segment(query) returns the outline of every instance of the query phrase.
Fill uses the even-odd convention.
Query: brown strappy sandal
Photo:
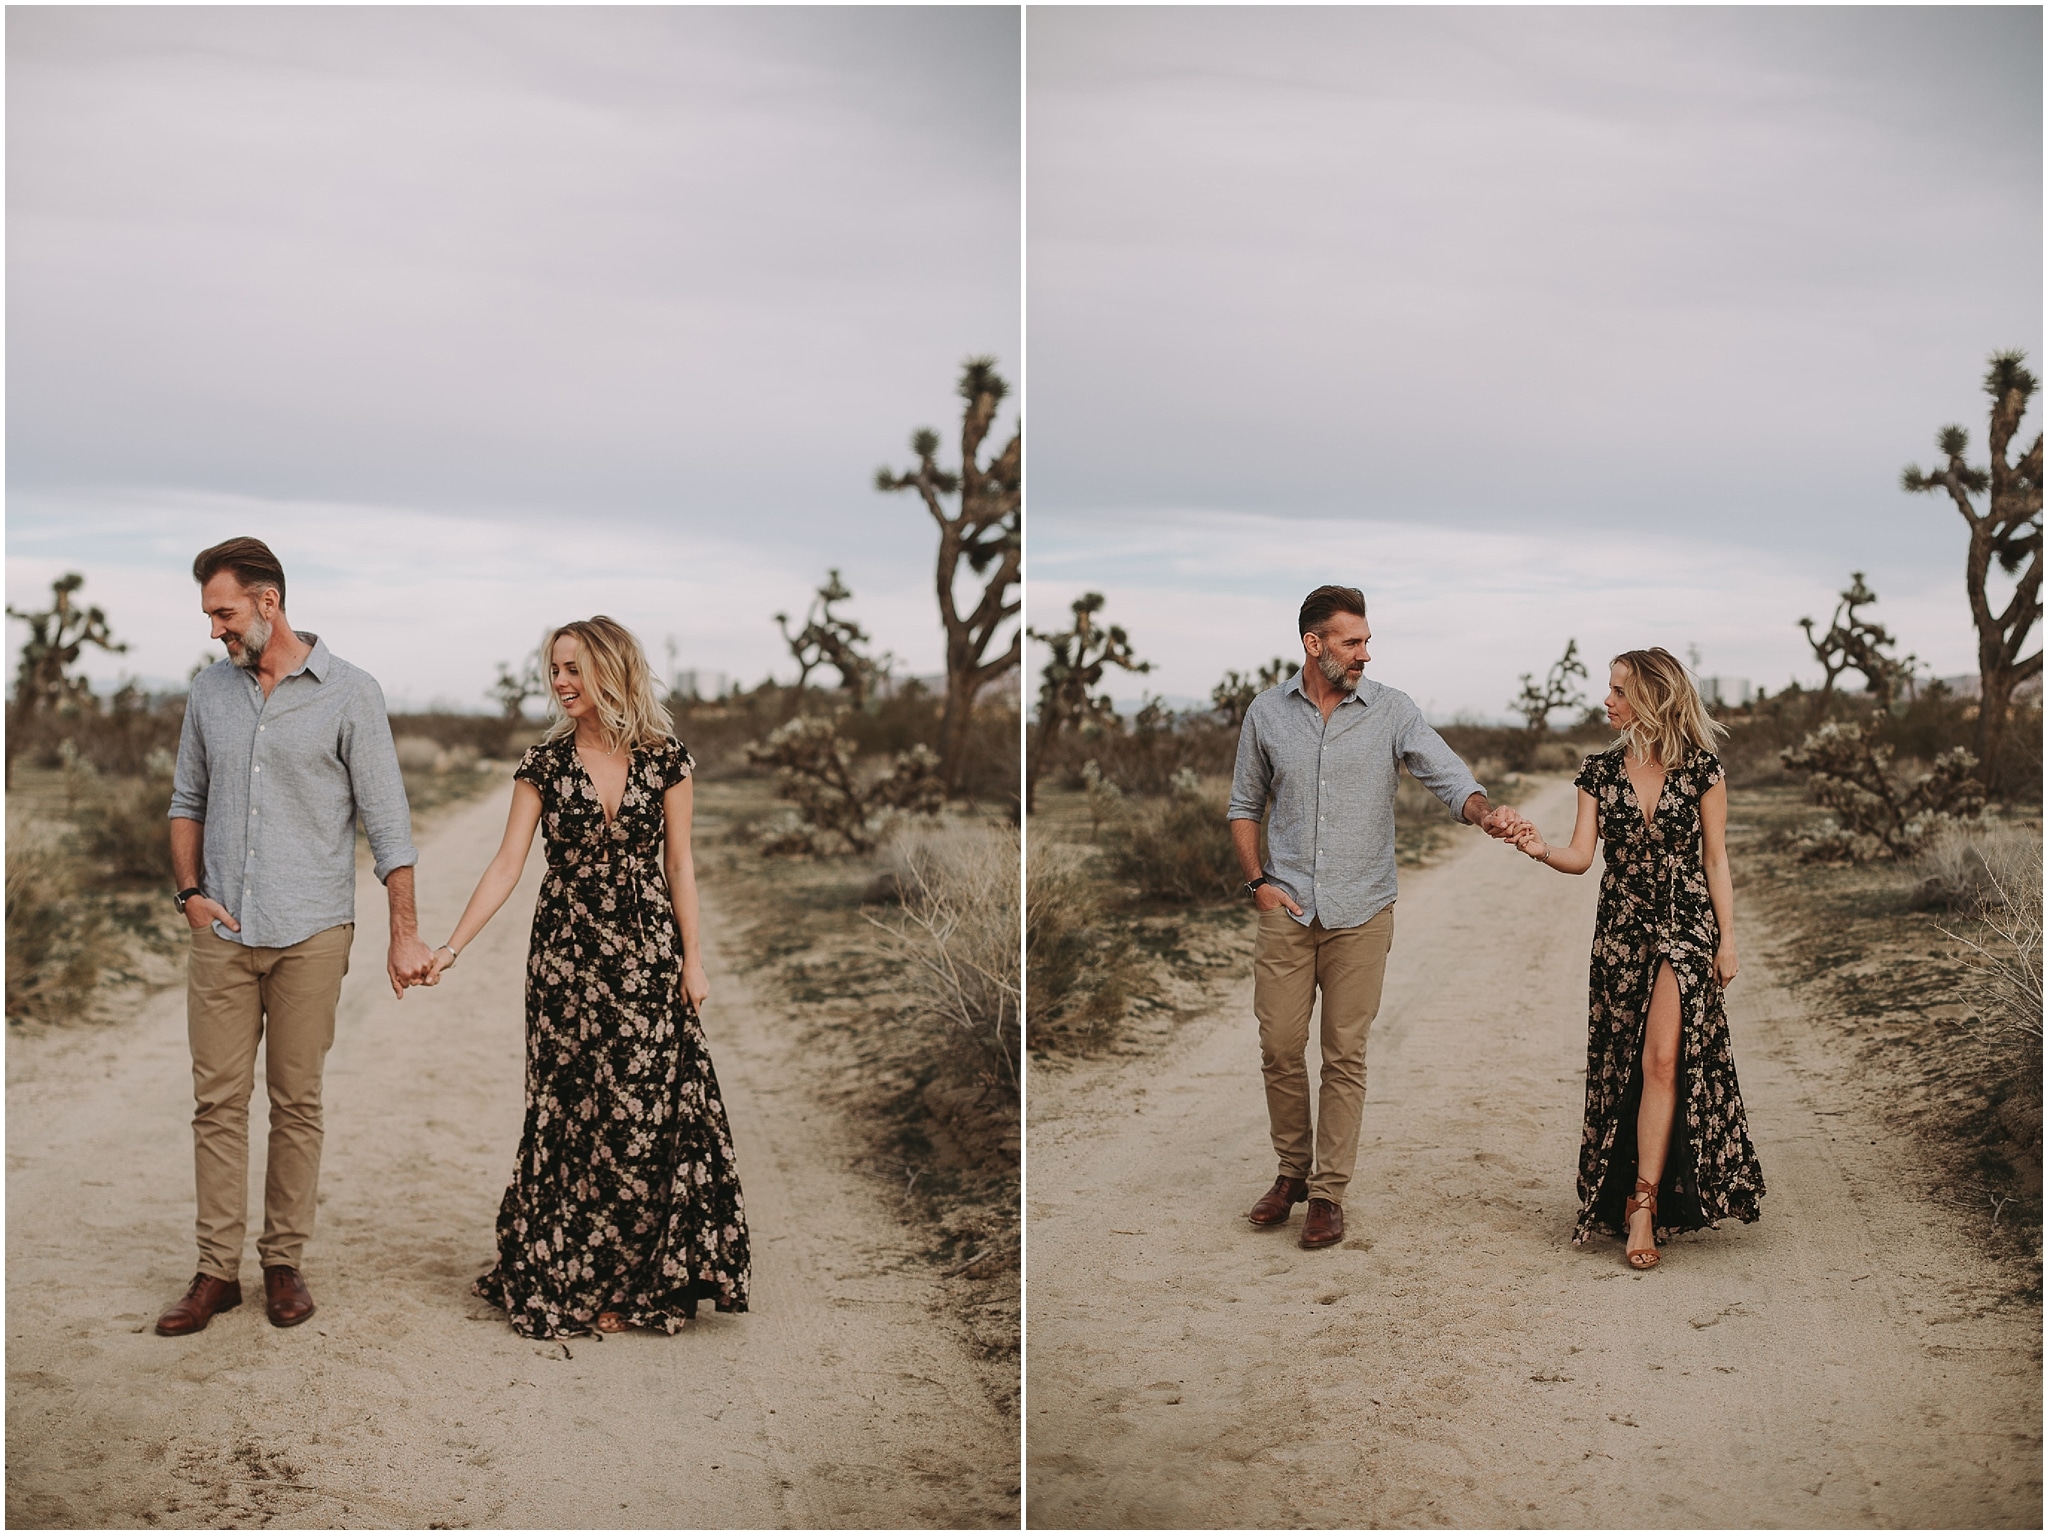
[[[597,1331],[601,1333],[614,1334],[626,1331],[629,1324],[620,1313],[612,1311],[603,1311],[597,1317],[594,1324]]]
[[[1624,1220],[1626,1224],[1639,1209],[1647,1208],[1651,1216],[1652,1230],[1652,1246],[1647,1249],[1625,1248],[1625,1256],[1630,1266],[1638,1270],[1646,1270],[1656,1267],[1660,1260],[1660,1254],[1655,1245],[1655,1231],[1657,1196],[1655,1186],[1638,1176],[1635,1187],[1636,1191],[1625,1203]]]

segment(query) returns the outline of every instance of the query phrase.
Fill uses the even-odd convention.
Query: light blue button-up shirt
[[[254,947],[285,947],[354,919],[357,819],[364,825],[380,882],[395,869],[416,864],[407,804],[381,688],[369,674],[333,656],[316,634],[299,633],[312,653],[266,697],[254,675],[223,659],[193,678],[182,726],[170,816],[204,824],[202,889],[240,922],[239,934],[215,922],[218,937]]]
[[[1396,899],[1395,797],[1402,764],[1460,817],[1471,794],[1485,792],[1463,762],[1428,724],[1409,695],[1364,678],[1327,718],[1303,692],[1299,673],[1252,700],[1241,731],[1228,819],[1260,820],[1271,805],[1266,876],[1303,908],[1303,926],[1319,918],[1326,929],[1349,928],[1368,921]]]

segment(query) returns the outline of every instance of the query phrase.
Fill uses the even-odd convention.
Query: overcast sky
[[[876,466],[905,463],[911,428],[936,425],[957,451],[959,363],[989,352],[1016,378],[1020,344],[1019,16],[1006,8],[25,8],[7,23],[8,601],[45,606],[50,578],[76,568],[133,650],[87,670],[178,679],[208,646],[188,566],[200,546],[246,531],[269,539],[287,567],[291,618],[379,676],[394,702],[480,707],[496,662],[532,649],[544,625],[602,610],[636,627],[656,658],[759,678],[782,653],[770,614],[798,610],[832,564],[856,591],[850,612],[918,672],[942,667],[942,640],[929,588],[936,533],[915,500],[872,490]]]
[[[1222,671],[1290,652],[1300,596],[1325,579],[1362,586],[1372,604],[1377,674],[1440,716],[1501,713],[1522,670],[1541,671],[1573,635],[1597,661],[1632,645],[1698,646],[1704,671],[1768,683],[1820,674],[1794,621],[1827,617],[1852,568],[1868,571],[1884,619],[1940,674],[1975,670],[1963,588],[1964,524],[1947,502],[1898,491],[1901,466],[1928,460],[1937,427],[1962,421],[1981,462],[1986,355],[2016,345],[2041,362],[2041,20],[2039,8],[1765,8],[1033,8],[1028,20],[1031,623],[1060,628],[1066,601],[1096,587],[1157,670],[1114,689],[1203,696]]]

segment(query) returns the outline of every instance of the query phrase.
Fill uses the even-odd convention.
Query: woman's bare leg
[[[1669,1146],[1676,1105],[1676,1084],[1680,1033],[1680,995],[1669,963],[1660,960],[1646,1024],[1641,1070],[1641,1087],[1637,1133],[1637,1176],[1656,1187],[1661,1181]],[[1654,1230],[1647,1207],[1630,1218],[1627,1248],[1631,1251],[1654,1250]]]

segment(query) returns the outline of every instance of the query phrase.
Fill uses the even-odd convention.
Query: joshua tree
[[[68,672],[87,644],[115,654],[127,650],[125,642],[113,642],[107,618],[99,606],[78,607],[72,597],[83,586],[86,577],[73,571],[52,582],[52,608],[39,612],[21,612],[7,605],[7,615],[29,624],[30,634],[23,647],[12,708],[7,723],[4,765],[0,770],[10,784],[12,760],[29,726],[39,713],[77,704],[90,694],[89,682]]]
[[[2042,434],[2014,461],[2007,453],[2039,382],[2024,366],[2025,352],[2014,350],[1993,354],[1983,387],[1993,401],[1989,421],[1989,470],[1966,465],[1968,434],[1960,425],[1945,425],[1935,439],[1946,464],[1928,472],[1910,464],[1901,474],[1901,487],[1910,492],[1947,491],[1970,530],[1965,581],[1979,645],[1980,695],[1974,750],[1994,788],[2000,786],[2002,742],[2013,692],[2017,684],[2041,674],[2041,649],[2022,659],[2020,653],[2041,615],[2042,491]],[[2004,610],[1994,613],[1985,590],[1992,561],[2018,581]],[[1972,497],[1987,496],[1981,512]]]
[[[1240,728],[1251,701],[1259,694],[1295,675],[1300,669],[1300,663],[1277,657],[1258,670],[1255,677],[1249,677],[1233,669],[1213,688],[1211,696],[1214,709],[1232,730]]]
[[[1866,691],[1876,696],[1879,707],[1887,710],[1917,668],[1917,657],[1896,658],[1883,653],[1897,641],[1883,626],[1858,614],[1857,609],[1874,603],[1878,596],[1865,585],[1863,572],[1852,572],[1852,587],[1842,592],[1828,630],[1816,639],[1813,620],[1807,616],[1798,621],[1826,674],[1823,690],[1816,695],[1815,718],[1823,716],[1840,674],[1848,669],[1860,673],[1866,681]]]
[[[1119,626],[1099,627],[1094,618],[1106,602],[1102,594],[1090,592],[1073,602],[1074,627],[1051,635],[1030,630],[1031,637],[1045,643],[1053,653],[1042,674],[1037,723],[1027,756],[1026,809],[1032,808],[1036,784],[1062,727],[1113,712],[1112,701],[1093,692],[1100,682],[1105,668],[1112,665],[1134,673],[1149,672],[1151,663],[1137,660],[1126,632]]]
[[[1572,678],[1586,679],[1589,673],[1577,655],[1575,638],[1570,638],[1562,657],[1552,665],[1540,687],[1535,682],[1532,674],[1521,674],[1522,691],[1510,706],[1524,717],[1531,738],[1540,738],[1547,730],[1549,716],[1557,710],[1584,706],[1584,696],[1572,683]]]
[[[500,706],[505,720],[514,721],[523,719],[523,705],[529,699],[545,699],[549,692],[542,679],[538,656],[527,658],[521,671],[515,674],[507,663],[498,663],[498,676],[488,691]]]
[[[970,713],[978,691],[1019,664],[1023,637],[1013,630],[1008,648],[990,660],[986,656],[999,631],[1021,610],[1013,594],[1019,581],[1021,557],[1021,425],[1001,450],[984,463],[980,455],[997,411],[1009,388],[988,356],[966,361],[957,391],[965,402],[961,435],[961,468],[957,474],[939,469],[935,458],[941,444],[937,432],[921,427],[910,439],[917,466],[900,475],[885,467],[877,471],[876,486],[881,492],[916,490],[940,531],[935,590],[946,635],[947,693],[941,729],[941,774],[949,790],[956,790],[962,777]],[[985,584],[978,600],[963,615],[956,587],[962,563]],[[958,511],[947,512],[946,497],[958,496]]]
[[[800,669],[797,687],[801,690],[812,671],[827,664],[838,670],[840,687],[849,694],[853,707],[859,710],[878,679],[886,674],[890,662],[861,654],[855,647],[869,643],[871,638],[854,620],[831,612],[832,603],[851,600],[853,593],[842,582],[837,568],[829,570],[827,583],[818,588],[802,629],[793,636],[788,629],[788,614],[778,612],[774,617]]]

